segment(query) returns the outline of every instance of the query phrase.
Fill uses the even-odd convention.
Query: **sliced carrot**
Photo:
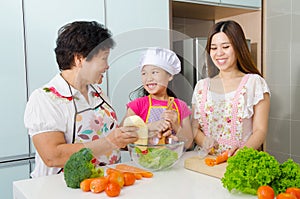
[[[134,173],[135,177],[137,180],[141,180],[143,176],[141,175],[143,174],[138,173]]]
[[[152,178],[153,177],[153,173],[151,172],[145,172],[141,173],[142,177],[148,178]]]
[[[90,186],[91,182],[96,178],[90,178],[86,179],[82,181],[81,181],[80,185],[80,189],[85,192],[91,191],[90,190]]]
[[[146,170],[141,168],[125,164],[117,164],[115,168],[118,170],[130,172],[137,173],[150,172]]]
[[[120,171],[123,172],[127,172],[138,173],[142,175],[144,177],[153,177],[153,173],[149,171],[136,167],[130,165],[124,164],[117,164],[115,168]]]
[[[226,150],[226,151],[222,153],[216,157],[216,164],[219,164],[227,161],[228,157],[228,150]]]
[[[107,168],[106,171],[107,176],[108,175],[112,173],[118,173],[122,172],[118,170],[113,168]]]
[[[211,158],[205,158],[205,164],[209,166],[212,166],[216,165],[216,160]]]
[[[228,150],[224,152],[216,157],[215,159],[207,157],[206,159],[205,157],[205,164],[209,166],[214,166],[222,163],[227,161],[228,157]]]

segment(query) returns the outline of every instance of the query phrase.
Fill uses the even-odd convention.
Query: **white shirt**
[[[64,133],[66,143],[72,143],[73,129],[75,110],[73,100],[69,100],[63,97],[71,97],[71,94],[67,83],[60,74],[57,74],[51,81],[44,86],[33,91],[26,106],[24,117],[25,128],[28,128],[28,132],[31,137],[38,134],[46,132],[59,131]],[[83,95],[77,90],[71,87],[72,93],[74,97],[80,99],[75,101],[78,111],[88,108],[93,108],[99,104],[100,98],[92,96],[95,91],[90,85],[88,89],[89,104],[85,99]],[[36,151],[35,160],[35,168],[30,176],[35,177],[55,174],[62,168],[47,167],[37,152]],[[106,96],[103,93],[99,85],[92,85],[108,103],[110,103]],[[43,89],[52,87],[60,94],[53,94],[53,92],[47,92]],[[61,97],[57,95],[65,96]]]

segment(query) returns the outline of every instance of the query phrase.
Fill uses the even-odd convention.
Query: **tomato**
[[[273,188],[267,185],[262,185],[264,186],[260,186],[257,191],[257,193],[258,199],[274,199],[275,195],[275,193],[273,189]]]
[[[109,182],[113,182],[119,184],[121,188],[124,186],[124,177],[123,173],[119,173],[113,172],[108,175],[107,176]]]
[[[291,194],[287,193],[281,193],[277,195],[276,199],[297,199],[297,197]]]
[[[100,178],[95,178],[92,182],[91,180],[90,187],[91,192],[95,193],[99,193],[103,191],[104,191],[107,186],[108,182],[108,179],[105,177],[98,177]]]
[[[106,186],[105,193],[110,197],[115,197],[119,195],[121,191],[121,188],[119,184],[113,182],[109,182],[111,183],[108,183],[107,188]]]
[[[91,191],[90,190],[90,183],[95,179],[93,178],[90,178],[86,179],[82,181],[81,181],[80,185],[80,189],[85,192]]]
[[[125,172],[124,175],[124,184],[125,186],[129,186],[134,184],[136,180],[136,178],[134,174],[130,172]]]
[[[288,188],[287,187],[286,193],[292,194],[293,195],[297,197],[297,199],[300,199],[300,188],[292,187]]]

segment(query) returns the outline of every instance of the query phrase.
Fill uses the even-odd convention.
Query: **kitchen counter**
[[[226,199],[238,199],[242,198],[251,199],[256,199],[256,196],[237,193],[229,193],[228,190],[223,187],[220,179],[201,174],[184,168],[184,159],[197,155],[197,152],[188,152],[183,155],[180,161],[172,168],[164,171],[154,172],[154,178],[144,178],[141,180],[137,180],[134,185],[122,188],[121,193],[117,198],[124,199],[139,199],[141,198],[146,199],[151,198],[162,199],[169,198],[176,199],[189,198]],[[84,192],[79,189],[72,189],[67,187],[64,180],[63,174],[55,175],[31,179],[22,180],[13,182],[13,189],[14,199],[84,199],[109,198],[104,192],[97,194],[90,192]]]

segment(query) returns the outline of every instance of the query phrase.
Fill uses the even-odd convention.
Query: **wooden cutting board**
[[[187,169],[198,172],[204,174],[221,179],[223,176],[226,170],[227,162],[217,165],[210,167],[212,166],[207,166],[204,161],[205,158],[200,158],[200,156],[196,156],[192,157],[185,159],[184,163],[184,167]],[[215,156],[214,156],[208,156],[206,157],[215,158]]]

